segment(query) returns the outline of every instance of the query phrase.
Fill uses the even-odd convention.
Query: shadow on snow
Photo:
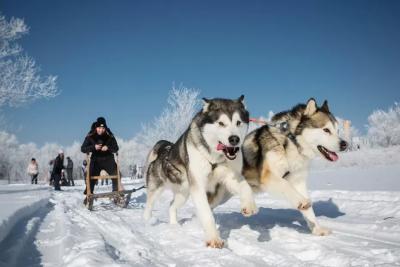
[[[240,212],[224,213],[215,213],[216,222],[220,225],[219,229],[221,233],[221,237],[224,239],[228,239],[231,231],[235,229],[239,229],[246,225],[247,225],[253,230],[259,232],[258,241],[265,242],[271,240],[270,234],[270,230],[277,226],[294,229],[300,233],[310,233],[307,224],[302,215],[298,210],[292,209],[279,209],[265,208],[261,207],[258,214],[250,217],[244,217]],[[317,217],[322,216],[330,218],[336,218],[345,215],[331,199],[324,201],[318,201],[313,204],[314,211]]]

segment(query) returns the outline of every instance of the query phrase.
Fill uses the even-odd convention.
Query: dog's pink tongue
[[[218,143],[217,147],[217,151],[222,150],[224,150],[226,146],[221,143]]]
[[[338,155],[334,152],[328,152],[328,154],[331,160],[333,161],[337,161],[338,159]]]

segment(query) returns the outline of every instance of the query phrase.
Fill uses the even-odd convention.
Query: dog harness
[[[289,140],[296,146],[299,151],[301,150],[300,144],[298,143],[295,135],[291,132],[290,133],[289,124],[287,121],[283,121],[285,122],[275,123],[270,123],[266,122],[264,123],[270,127],[273,127],[279,129],[279,130],[282,134],[286,135]]]

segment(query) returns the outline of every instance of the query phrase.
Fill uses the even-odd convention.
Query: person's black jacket
[[[69,160],[68,158],[67,163],[66,169],[73,169],[73,162],[70,158]]]
[[[92,158],[105,157],[109,157],[114,155],[112,154],[118,152],[119,148],[116,140],[114,136],[110,134],[106,131],[103,135],[99,135],[95,132],[86,136],[86,137],[81,147],[81,151],[84,153],[88,153],[92,152]],[[108,147],[107,151],[96,150],[95,147],[96,144],[101,144]]]
[[[61,159],[60,155],[58,155],[55,160],[54,163],[52,174],[56,174],[61,176],[62,169],[64,169],[63,160],[64,159]]]

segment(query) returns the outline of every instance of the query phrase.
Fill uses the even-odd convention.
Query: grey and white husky
[[[254,200],[252,190],[242,175],[243,160],[241,148],[248,129],[249,115],[243,103],[244,95],[237,100],[219,99],[204,99],[203,109],[195,115],[190,125],[176,143],[163,140],[157,142],[149,154],[146,165],[147,199],[144,215],[145,220],[150,218],[154,202],[166,187],[174,192],[174,197],[169,209],[170,223],[177,224],[177,209],[182,206],[190,195],[196,208],[199,219],[205,231],[207,246],[218,248],[223,247],[224,243],[220,238],[209,202],[216,189],[223,185],[230,194],[240,196],[242,215],[249,216],[258,212]]]
[[[309,163],[314,158],[319,156],[331,161],[339,160],[336,152],[345,150],[348,144],[338,136],[338,123],[330,111],[326,100],[320,108],[314,99],[310,99],[306,104],[299,104],[290,110],[276,114],[271,120],[270,124],[258,128],[247,135],[242,148],[244,159],[243,174],[254,192],[269,192],[282,195],[291,203],[293,207],[300,210],[306,220],[311,232],[316,235],[328,235],[331,230],[321,227],[318,223],[309,198],[306,180],[308,176]],[[215,206],[229,199],[230,194],[223,186],[219,186],[213,195],[210,205]]]

